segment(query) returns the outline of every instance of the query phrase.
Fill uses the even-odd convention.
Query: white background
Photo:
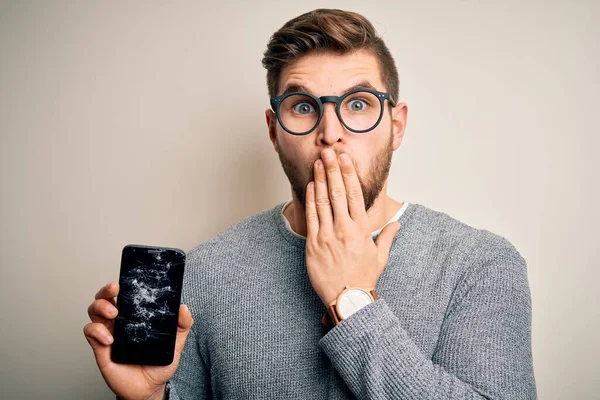
[[[397,62],[401,80],[400,97],[410,108],[404,143],[394,155],[388,193],[397,200],[424,204],[476,227],[488,229],[509,239],[526,258],[533,302],[533,356],[540,399],[597,399],[599,346],[598,202],[600,74],[598,1],[305,1],[295,2],[267,1],[228,2],[0,1],[0,301],[0,398],[113,399],[104,385],[81,329],[88,320],[86,310],[99,286],[117,279],[121,248],[128,243],[174,246],[187,250],[243,218],[290,198],[290,187],[269,140],[263,113],[268,106],[265,76],[260,61],[270,35],[290,18],[320,6],[346,9],[363,13],[383,36]]]

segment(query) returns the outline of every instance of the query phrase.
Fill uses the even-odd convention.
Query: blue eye
[[[309,103],[305,102],[301,102],[294,105],[293,110],[298,113],[301,114],[308,114],[312,112],[315,112],[315,109],[313,105]]]
[[[349,101],[348,105],[350,110],[353,111],[362,111],[368,107],[368,105],[366,101],[358,99],[354,99],[350,101]]]

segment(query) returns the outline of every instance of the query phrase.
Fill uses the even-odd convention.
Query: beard
[[[390,133],[389,139],[383,147],[371,160],[370,167],[367,171],[368,176],[361,176],[361,172],[357,167],[355,160],[351,158],[359,180],[362,191],[366,212],[371,208],[381,192],[389,175],[393,151],[393,135]],[[306,199],[306,187],[309,181],[314,180],[314,163],[319,157],[309,162],[306,166],[302,167],[295,164],[282,153],[281,149],[278,153],[283,169],[291,185],[293,191],[300,203],[305,207]],[[308,179],[306,176],[306,171],[308,171]]]

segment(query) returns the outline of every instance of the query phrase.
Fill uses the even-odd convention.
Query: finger
[[[175,353],[175,357],[174,362],[179,363],[179,359],[184,347],[185,343],[190,331],[193,324],[193,319],[190,311],[187,305],[180,305],[178,323],[177,333],[176,338]]]
[[[391,246],[393,242],[394,238],[400,227],[400,224],[397,222],[393,222],[386,225],[382,230],[377,238],[376,243],[375,241],[379,254],[379,259],[384,261],[382,268],[384,268],[387,263],[389,259],[389,255]]]
[[[111,363],[110,353],[111,351],[112,337],[106,328],[106,327],[101,324],[93,323],[87,323],[83,329],[84,335],[90,346],[92,347],[98,367],[102,369]]]
[[[368,221],[367,212],[365,209],[365,201],[356,170],[356,168],[352,162],[352,160],[348,154],[342,153],[338,157],[346,191],[348,202],[348,210],[352,219],[360,224],[366,224]]]
[[[105,299],[98,299],[93,302],[88,308],[88,314],[92,322],[99,322],[103,323],[110,320],[114,320],[118,314],[118,309],[109,301]]]
[[[346,189],[338,160],[334,151],[330,149],[324,149],[321,155],[324,162],[327,179],[328,194],[332,205],[334,222],[347,220],[350,216],[348,212],[348,207]]]
[[[327,186],[327,179],[322,160],[318,159],[315,163],[314,173],[315,179],[315,201],[319,223],[319,232],[331,232],[333,225],[333,214]]]
[[[355,166],[354,166],[350,157],[347,154],[343,153],[338,157],[344,183],[346,190],[349,214],[353,220],[360,224],[367,223],[368,218],[366,213],[362,189]]]
[[[119,289],[119,284],[116,282],[109,282],[108,284],[104,286],[96,293],[95,298],[96,299],[102,299],[113,300],[111,301],[114,305],[114,298],[118,295]]]
[[[319,230],[319,220],[316,207],[315,198],[315,193],[314,182],[312,181],[308,183],[306,191],[306,202],[305,206],[307,229],[307,238],[311,238],[317,235]]]

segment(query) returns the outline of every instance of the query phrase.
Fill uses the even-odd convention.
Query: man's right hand
[[[88,308],[88,312],[91,322],[84,326],[83,331],[86,338],[93,350],[97,364],[104,379],[109,387],[116,395],[125,400],[138,400],[163,399],[165,391],[166,382],[175,374],[185,342],[191,328],[193,321],[190,311],[184,304],[180,306],[174,359],[172,364],[165,366],[149,366],[122,364],[114,363],[111,359],[111,348],[113,340],[114,321],[118,313],[115,303],[115,298],[120,290],[117,282],[111,282],[100,289],[95,296],[95,300]]]

